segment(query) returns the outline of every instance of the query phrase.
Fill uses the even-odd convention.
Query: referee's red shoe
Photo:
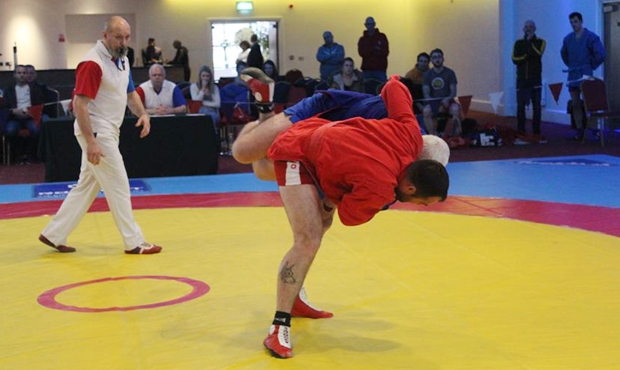
[[[72,247],[64,245],[55,245],[50,241],[42,234],[40,234],[39,237],[39,241],[46,245],[51,247],[55,249],[61,253],[72,253],[76,251],[76,249]]]
[[[133,249],[129,250],[125,250],[126,255],[127,254],[156,254],[161,252],[162,251],[162,247],[150,243],[144,242],[143,243]]]

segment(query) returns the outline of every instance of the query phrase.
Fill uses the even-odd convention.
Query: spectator
[[[346,56],[342,64],[341,71],[331,76],[328,81],[329,86],[336,89],[348,91],[364,92],[364,78],[362,73],[358,70],[354,68],[354,62],[352,58]]]
[[[214,83],[213,74],[211,68],[205,65],[200,68],[198,81],[191,85],[190,90],[192,100],[202,101],[202,106],[199,111],[200,113],[209,115],[212,119],[212,120],[217,133],[219,129],[220,115],[219,109],[221,105],[220,94],[218,86]]]
[[[44,85],[37,84],[35,81],[36,77],[36,72],[28,72],[25,65],[17,65],[14,75],[15,79],[15,83],[4,89],[4,93],[2,101],[2,109],[8,111],[8,116],[3,130],[11,146],[15,151],[15,157],[22,163],[30,162],[36,159],[36,150],[40,129],[40,122],[42,118],[41,111],[35,113],[34,107],[38,107],[42,110],[42,105],[48,102],[47,90]],[[30,137],[25,140],[18,140],[18,135],[21,130],[27,130]],[[29,77],[33,80],[32,84],[27,83]]]
[[[333,41],[333,34],[329,31],[325,31],[323,34],[324,44],[318,48],[316,58],[320,63],[320,80],[327,81],[330,76],[340,71],[345,55],[345,51],[343,46]]]
[[[238,60],[236,64],[236,69],[237,75],[234,80],[234,83],[237,85],[247,86],[244,80],[243,81],[240,77],[241,72],[248,67],[248,64],[244,62]]]
[[[258,38],[256,34],[251,35],[251,47],[248,56],[247,61],[247,66],[261,69],[264,63],[264,59],[262,53],[260,43],[258,42]]]
[[[378,28],[375,28],[375,22],[373,17],[367,17],[365,24],[366,29],[358,42],[358,52],[362,59],[362,63],[361,67],[365,79],[373,78],[383,82],[387,81],[387,68],[388,62],[387,58],[389,54],[389,44],[386,35],[380,32]]]
[[[413,69],[412,69],[406,73],[405,78],[410,81],[412,85],[411,88],[412,97],[414,102],[414,113],[419,114],[423,111],[424,103],[423,101],[424,97],[422,86],[423,84],[423,76],[425,72],[429,70],[430,57],[428,53],[424,52],[417,55],[417,62]]]
[[[123,239],[125,254],[153,254],[161,252],[161,247],[145,241],[143,234],[132,213],[130,189],[128,177],[119,148],[119,134],[126,107],[139,117],[136,126],[141,128],[140,137],[146,137],[150,131],[150,119],[134,89],[129,68],[122,68],[126,59],[127,45],[132,30],[126,20],[119,16],[114,16],[105,23],[102,39],[87,54],[76,70],[75,103],[75,134],[82,151],[82,162],[78,183],[73,187],[55,215],[39,236],[38,240],[62,253],[76,252],[75,248],[67,246],[67,237],[76,228],[102,188],[117,227]]]
[[[133,48],[129,47],[127,47],[127,56],[130,69],[131,68],[133,68],[135,59],[135,53]]]
[[[161,48],[156,45],[154,38],[149,38],[147,47],[143,51],[143,63],[145,67],[150,66],[154,64],[163,64],[162,52]]]
[[[272,60],[266,60],[262,68],[266,75],[275,81],[279,81],[280,79],[279,73],[277,68],[275,64]]]
[[[546,44],[544,39],[538,38],[535,33],[536,29],[535,23],[531,20],[527,20],[523,27],[524,37],[516,41],[513,48],[512,57],[512,61],[517,67],[517,79],[516,83],[517,93],[517,130],[524,134],[526,133],[525,122],[525,107],[532,101],[533,112],[532,129],[534,135],[540,136],[541,132],[541,120],[542,58]]]
[[[457,80],[456,75],[453,70],[444,66],[444,55],[442,49],[434,49],[430,55],[433,68],[428,70],[423,77],[423,92],[428,104],[423,109],[424,122],[429,133],[435,135],[442,132],[444,138],[460,135],[462,130],[460,117],[461,113],[460,105],[455,100],[457,92]],[[448,124],[444,127],[438,127],[437,118],[437,114],[448,115],[452,118]]]
[[[571,97],[573,117],[578,132],[574,138],[581,141],[584,135],[585,127],[583,127],[583,114],[581,102],[581,97],[580,84],[583,77],[593,75],[593,71],[597,69],[604,61],[606,57],[606,51],[599,37],[594,33],[583,27],[583,19],[581,13],[574,12],[569,15],[570,24],[574,30],[564,38],[561,50],[561,56],[563,61],[568,68],[568,86]]]
[[[190,81],[191,76],[191,72],[189,64],[188,49],[182,45],[181,41],[177,40],[173,41],[173,46],[176,50],[175,58],[168,63],[176,66],[182,66],[184,71],[184,81]]]
[[[45,84],[40,84],[37,80],[37,76],[36,69],[33,65],[29,64],[25,65],[26,71],[26,79],[27,83],[31,85],[33,84],[37,84],[46,88],[47,88]]]
[[[186,113],[187,109],[187,102],[178,86],[170,81],[165,79],[166,75],[164,67],[159,64],[153,64],[149,69],[149,80],[141,84],[136,90],[142,101],[148,113],[152,115],[162,115],[169,114]]]
[[[246,40],[244,40],[239,43],[239,46],[242,50],[239,54],[236,60],[237,62],[241,61],[242,62],[247,63],[248,56],[250,52],[250,43]]]
[[[43,93],[45,97],[45,103],[43,108],[43,112],[41,116],[41,122],[48,120],[51,116],[56,117],[57,112],[55,111],[56,107],[55,105],[50,103],[55,102],[55,100],[51,95],[49,90],[46,84],[40,83],[37,79],[37,73],[35,67],[30,64],[25,65],[26,69],[26,78],[30,86],[37,85],[36,88],[40,89]],[[53,97],[57,98],[56,96]]]

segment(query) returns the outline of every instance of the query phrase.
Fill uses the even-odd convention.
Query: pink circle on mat
[[[49,308],[66,311],[91,313],[117,311],[129,311],[133,310],[154,308],[173,305],[181,303],[195,299],[207,293],[210,289],[209,285],[200,281],[187,278],[163,276],[124,276],[126,277],[105,278],[71,284],[52,289],[40,295],[37,300],[39,304]],[[172,280],[189,285],[193,288],[191,292],[179,298],[171,300],[149,304],[124,307],[117,307],[97,308],[79,307],[66,305],[56,301],[56,296],[65,291],[81,286],[104,282],[122,280],[131,280],[145,279],[166,280]]]

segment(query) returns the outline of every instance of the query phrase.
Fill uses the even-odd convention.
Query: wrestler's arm
[[[400,82],[400,78],[396,75],[393,75],[388,81],[381,92],[381,96],[385,103],[389,119],[392,119],[404,123],[413,123],[417,124],[412,108],[413,101],[410,93],[406,86]]]

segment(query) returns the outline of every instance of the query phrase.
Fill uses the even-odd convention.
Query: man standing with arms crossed
[[[545,40],[537,37],[535,33],[536,29],[535,23],[531,20],[527,20],[523,27],[524,37],[516,41],[513,48],[512,58],[513,62],[517,67],[517,112],[518,130],[523,133],[526,133],[525,122],[525,108],[531,100],[533,109],[533,119],[532,126],[533,134],[539,137],[539,142],[541,141],[540,132],[541,117],[542,63],[542,56],[544,52],[546,44]]]
[[[333,41],[333,34],[329,31],[325,31],[323,34],[323,38],[325,43],[318,48],[316,56],[317,61],[320,63],[320,77],[322,81],[327,81],[330,76],[331,76],[341,69],[345,56],[345,51],[343,46]]]
[[[133,84],[126,54],[131,32],[128,22],[120,16],[113,16],[104,24],[103,39],[98,41],[95,47],[88,52],[77,68],[74,104],[76,119],[74,126],[75,134],[82,151],[82,161],[78,183],[70,192],[55,216],[39,236],[41,242],[63,253],[75,252],[75,248],[67,246],[67,237],[77,227],[102,187],[116,225],[124,240],[125,254],[152,254],[161,252],[162,247],[146,242],[132,212],[128,177],[119,148],[119,134],[126,106],[138,117],[136,127],[142,127],[140,134],[141,139],[150,133],[150,119],[143,106]]]
[[[361,67],[365,79],[373,78],[383,82],[387,81],[387,72],[389,49],[389,43],[385,34],[381,32],[375,27],[376,23],[373,17],[367,17],[364,24],[366,29],[358,41],[358,52],[362,59]]]

